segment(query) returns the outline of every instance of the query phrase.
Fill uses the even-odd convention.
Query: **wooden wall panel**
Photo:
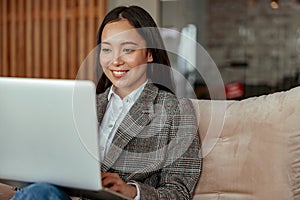
[[[10,38],[10,44],[9,42],[10,48],[9,55],[11,56],[9,57],[10,63],[10,73],[12,74],[16,74],[17,72],[17,63],[16,65],[17,52],[16,48],[17,42],[16,31],[14,30],[17,30],[16,23],[16,15],[17,14],[16,5],[16,0],[10,0],[10,13],[16,13],[16,14],[13,15],[11,15],[9,34]]]
[[[68,76],[73,77],[75,77],[77,73],[77,67],[75,67],[75,63],[77,63],[76,56],[76,48],[78,43],[76,41],[77,35],[76,37],[77,33],[76,19],[74,18],[70,18],[69,23],[69,29],[70,31],[68,43],[69,52],[68,57],[74,58],[69,61],[69,71]],[[75,7],[75,1],[70,0],[68,3],[69,3],[69,8],[71,8]],[[70,11],[70,15],[76,15],[76,13],[75,9],[71,9]]]
[[[33,62],[33,58],[32,60],[33,54],[33,37],[32,39],[33,31],[32,24],[33,20],[32,11],[32,0],[27,0],[25,5],[26,5],[25,17],[24,22],[26,24],[25,43],[26,41],[24,50],[26,55],[24,65],[25,63],[25,72],[24,76],[27,77],[34,77],[33,74],[33,67],[34,69]],[[22,74],[10,74],[10,76],[22,76]]]
[[[1,2],[1,6],[0,8],[2,13],[1,14],[1,19],[2,17],[1,24],[1,29],[0,29],[2,37],[1,40],[2,40],[1,51],[2,52],[1,57],[1,62],[0,72],[2,76],[8,76],[9,73],[8,72],[9,65],[8,60],[8,31],[4,31],[4,30],[8,30],[8,16],[7,5],[7,1],[0,1]]]
[[[23,15],[25,11],[25,6],[24,1],[26,0],[20,0],[18,5],[17,6],[17,13],[18,11],[17,20],[17,26],[18,30],[17,37],[18,38],[24,38],[25,32],[25,24],[23,20],[20,19],[23,19]],[[17,47],[17,59],[24,62],[25,58],[25,50],[24,52],[25,46],[25,40],[23,39],[22,40],[18,40]],[[20,65],[17,60],[17,66],[18,74],[25,74],[25,66],[24,64]]]
[[[58,1],[60,0],[51,0],[51,13],[50,18],[51,16],[50,34],[51,38],[50,39],[50,50],[51,48],[50,54],[51,58],[50,59],[51,66],[50,67],[50,76],[54,78],[58,78],[58,69],[59,71],[58,63],[58,59],[59,53],[58,55],[59,50],[58,41],[59,43],[58,26]]]
[[[43,43],[42,48],[42,64],[43,68],[42,73],[42,77],[47,78],[49,78],[50,72],[50,19],[50,13],[45,11],[50,10],[50,5],[49,1],[43,1],[42,9],[43,13],[42,18],[42,39]]]
[[[38,77],[42,74],[41,71],[41,58],[40,54],[41,50],[40,45],[41,47],[41,32],[39,31],[40,27],[40,20],[41,18],[39,17],[40,5],[40,0],[35,0],[34,4],[33,5],[33,28],[33,68],[33,75],[34,77]]]
[[[66,20],[67,22],[66,13],[66,1],[60,1],[61,5],[60,4],[61,9],[60,28],[60,40],[59,44],[60,46],[59,50],[60,60],[60,67],[61,65],[60,76],[62,78],[67,78],[67,61],[66,54],[67,50],[66,45],[67,35],[67,31]]]
[[[97,30],[106,12],[106,0],[0,0],[0,76],[22,77],[45,78],[75,79],[80,66],[91,50],[95,48],[96,40]],[[94,79],[95,74],[93,67],[84,70],[81,74],[81,78],[88,79]]]
[[[85,23],[84,14],[85,16],[84,9],[84,3],[86,2],[80,1],[79,2],[79,24],[78,22],[79,29],[77,41],[78,41],[79,45],[78,49],[82,49],[84,51],[79,51],[78,54],[79,54],[78,58],[78,62],[79,62],[83,61],[86,55],[84,52],[86,50],[85,45],[86,47],[85,40],[86,37],[85,32]],[[81,79],[86,76],[86,71],[81,69],[78,75],[78,78]]]
[[[93,17],[95,14],[95,1],[89,1],[88,8],[89,12],[87,20],[87,36],[88,40],[87,47],[87,51],[91,51],[95,46],[92,42],[94,35],[92,34],[93,32],[94,27],[96,26],[95,21]],[[88,68],[87,71],[87,76],[90,77],[94,74],[93,68]]]

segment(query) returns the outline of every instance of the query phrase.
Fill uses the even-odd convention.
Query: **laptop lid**
[[[47,182],[64,187],[77,188],[85,190],[92,190],[96,191],[102,188],[101,183],[97,133],[97,123],[95,97],[95,87],[92,81],[59,80],[20,78],[0,78],[0,180],[23,182],[27,183],[32,182]]]

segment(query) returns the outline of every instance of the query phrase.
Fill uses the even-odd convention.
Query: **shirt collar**
[[[138,88],[133,91],[125,97],[124,98],[124,99],[128,99],[128,98],[133,102],[135,102],[138,98],[143,90],[145,86],[148,82],[148,80],[144,83]],[[107,99],[108,97],[108,101],[110,101],[113,94],[114,95],[119,96],[114,92],[114,88],[113,84],[110,88],[109,93]]]

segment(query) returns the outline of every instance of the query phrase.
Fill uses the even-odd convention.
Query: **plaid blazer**
[[[108,172],[118,173],[123,180],[127,182],[136,182],[139,186],[141,194],[141,199],[192,199],[193,191],[200,175],[202,158],[201,157],[200,142],[195,114],[191,102],[187,99],[178,99],[171,93],[161,90],[152,83],[147,83],[140,96],[128,112],[117,130],[107,156],[101,165],[101,171]],[[108,103],[108,97],[109,89],[107,91],[97,96],[97,112],[99,124],[102,120]]]

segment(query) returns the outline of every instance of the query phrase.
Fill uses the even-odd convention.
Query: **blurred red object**
[[[225,85],[225,90],[227,99],[233,99],[241,97],[244,95],[244,88],[242,83],[240,82],[233,82],[235,83],[230,83]]]

